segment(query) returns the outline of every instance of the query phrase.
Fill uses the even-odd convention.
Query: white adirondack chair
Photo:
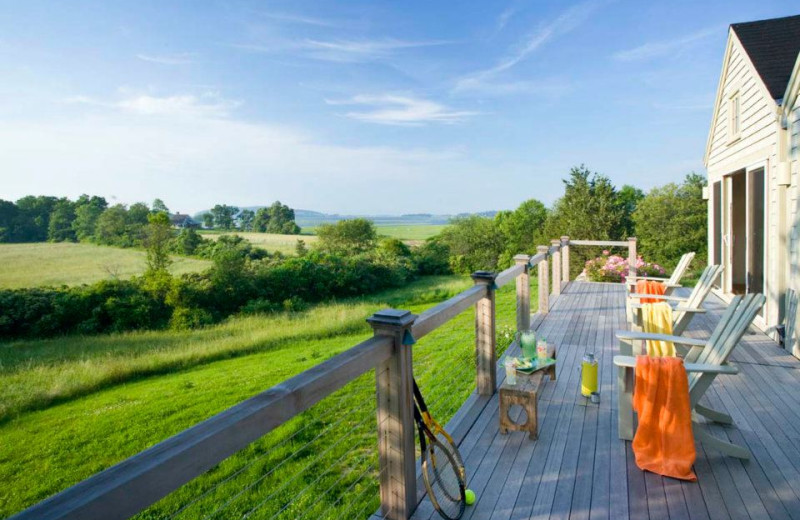
[[[710,265],[705,268],[697,283],[688,297],[669,295],[659,296],[634,293],[630,295],[631,300],[629,304],[631,312],[632,324],[638,330],[642,330],[643,320],[642,304],[639,298],[657,298],[677,305],[673,308],[673,335],[680,335],[685,331],[695,314],[706,312],[702,305],[713,287],[714,282],[722,273],[724,268],[719,265]]]
[[[670,295],[676,288],[681,287],[680,281],[685,274],[695,255],[695,252],[690,252],[683,255],[669,278],[644,276],[631,276],[626,278],[626,287],[629,293],[635,292],[636,284],[639,280],[651,280],[663,282],[665,285],[665,294]]]
[[[651,339],[672,341],[681,348],[689,381],[690,405],[692,409],[692,419],[696,424],[701,416],[721,424],[734,424],[730,416],[702,405],[699,402],[718,374],[738,374],[738,368],[727,365],[727,359],[765,302],[765,297],[761,293],[734,297],[708,341],[660,334],[636,333],[623,333],[635,335],[635,339],[645,340]],[[629,355],[619,355],[614,357],[614,363],[618,368],[618,434],[621,439],[633,440],[634,424],[632,402],[636,358]],[[696,441],[710,446],[730,456],[746,459],[750,456],[749,451],[745,448],[718,438],[708,433],[702,428],[695,427],[693,430]]]

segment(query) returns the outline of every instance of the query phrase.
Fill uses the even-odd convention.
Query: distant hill
[[[396,215],[363,215],[341,214],[329,214],[311,210],[295,209],[295,219],[300,228],[313,227],[326,223],[332,223],[342,220],[356,218],[365,218],[371,220],[378,226],[411,225],[440,225],[447,224],[452,218],[468,216],[472,213],[461,213],[456,215],[423,213]],[[482,216],[493,217],[498,211],[485,211],[474,214]],[[202,221],[202,215],[210,210],[203,210],[194,215],[195,219]],[[255,211],[265,206],[251,206],[240,208]]]

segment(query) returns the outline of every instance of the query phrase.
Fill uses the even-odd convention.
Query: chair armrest
[[[688,373],[689,372],[723,374],[737,374],[739,371],[738,367],[727,365],[719,365],[703,364],[687,363],[683,365]],[[636,364],[636,357],[630,356],[616,355],[613,359],[614,366],[629,368],[635,368]]]
[[[666,301],[674,301],[678,302],[687,301],[688,297],[661,295],[648,294],[638,293],[627,294],[629,298],[635,298],[640,299],[644,298],[659,299]]]
[[[617,339],[632,340],[649,340],[670,341],[678,344],[703,347],[707,344],[707,340],[702,339],[688,338],[677,336],[661,334],[619,330],[621,331],[615,332]]]
[[[668,281],[670,278],[663,277],[638,276],[630,276],[626,278],[626,283],[635,283],[635,281],[640,280],[664,281]]]

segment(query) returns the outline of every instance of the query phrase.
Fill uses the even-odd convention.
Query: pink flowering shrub
[[[624,282],[628,274],[629,268],[628,263],[628,259],[617,255],[610,255],[609,251],[604,250],[603,255],[592,260],[586,261],[584,272],[590,281],[603,282]],[[641,276],[663,276],[665,272],[664,268],[657,264],[645,262],[640,255],[636,261],[637,274]]]

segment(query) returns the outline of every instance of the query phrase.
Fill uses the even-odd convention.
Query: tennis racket
[[[466,499],[466,472],[462,459],[452,438],[430,414],[415,380],[413,386],[415,400],[414,415],[419,434],[423,478],[431,503],[442,518],[449,520],[459,520],[465,511]]]

